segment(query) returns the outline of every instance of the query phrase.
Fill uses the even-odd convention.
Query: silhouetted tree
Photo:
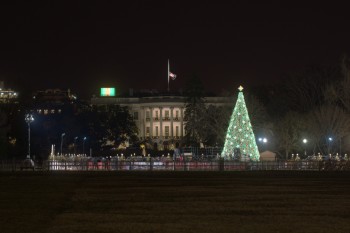
[[[331,105],[324,105],[310,112],[307,117],[307,131],[310,133],[311,139],[319,152],[325,154],[333,152],[331,146],[339,145],[342,138],[350,134],[350,118],[349,114],[345,112],[345,110],[337,106]],[[333,138],[334,142],[330,143],[328,141],[329,136]]]
[[[350,112],[350,60],[346,57],[348,56],[344,56],[341,63],[341,78],[342,79],[333,81],[332,84],[327,87],[325,91],[325,95],[326,99],[330,104],[340,106],[338,107],[344,108],[349,114]]]
[[[222,147],[224,143],[225,138],[229,120],[231,112],[232,112],[232,106],[218,106],[210,105],[206,108],[203,123],[200,127],[204,129],[203,134],[204,141],[205,145],[212,146],[218,146]]]
[[[205,139],[204,133],[203,122],[205,115],[206,110],[204,96],[204,91],[203,86],[201,80],[197,76],[193,76],[186,84],[185,94],[186,98],[185,103],[185,107],[186,107],[184,116],[185,126],[186,136],[185,134],[186,142],[189,144],[196,145]]]
[[[102,147],[109,145],[113,147],[118,147],[119,145],[127,140],[133,141],[137,141],[137,136],[138,130],[136,125],[131,115],[126,107],[122,107],[118,105],[112,105],[110,106],[96,107],[91,113],[89,126],[90,130],[89,134],[91,139],[95,145]]]
[[[270,100],[268,108],[270,115],[275,115],[281,118],[289,111],[293,111],[301,113],[306,113],[312,109],[321,106],[326,103],[328,98],[326,90],[337,80],[340,80],[341,74],[339,67],[329,67],[311,66],[299,72],[295,72],[288,75],[283,79],[282,84],[271,89],[270,94]]]
[[[295,150],[299,150],[301,149],[303,134],[305,132],[306,126],[304,119],[299,113],[293,112],[289,112],[281,119],[275,124],[274,130],[276,137],[278,148],[279,150],[284,151],[284,158],[288,160],[288,155]]]

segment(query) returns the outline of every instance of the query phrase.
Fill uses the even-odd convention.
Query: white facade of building
[[[122,106],[127,106],[134,119],[139,131],[139,135],[140,139],[151,139],[155,142],[160,143],[170,140],[180,140],[186,135],[185,128],[184,114],[185,112],[185,97],[181,96],[153,96],[151,97],[93,97],[91,100],[91,104],[96,106],[107,105],[112,105],[114,104]],[[232,98],[222,97],[206,97],[205,99],[207,104],[219,105],[228,104],[233,104]]]

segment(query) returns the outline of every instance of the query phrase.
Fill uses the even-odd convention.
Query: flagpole
[[[170,91],[169,86],[169,79],[170,67],[170,63],[168,58],[168,74],[167,72],[168,80],[168,93]]]

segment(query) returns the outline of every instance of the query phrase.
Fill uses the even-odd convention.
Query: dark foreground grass
[[[273,172],[130,172],[108,173],[99,172],[87,173],[37,173],[29,172],[0,174],[0,233],[17,232],[25,233],[36,232],[64,233],[77,232],[221,232],[328,232],[350,232],[350,173],[340,172],[331,173],[315,172]]]

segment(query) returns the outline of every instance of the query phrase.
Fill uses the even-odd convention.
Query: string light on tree
[[[253,132],[245,102],[243,92],[243,87],[241,86],[237,89],[239,90],[238,97],[237,101],[232,114],[227,131],[224,147],[223,152],[222,150],[221,156],[224,157],[227,155],[232,155],[237,148],[246,155],[249,155],[251,160],[258,161],[260,157],[256,143],[255,137]]]

